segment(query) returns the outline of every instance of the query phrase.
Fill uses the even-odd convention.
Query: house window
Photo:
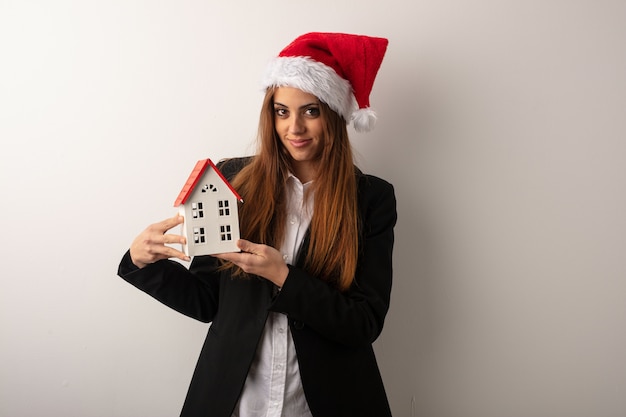
[[[206,239],[205,228],[201,227],[194,227],[193,230],[193,239],[195,244],[201,244],[206,242]]]
[[[214,192],[218,192],[218,191],[217,187],[212,184],[206,184],[201,188],[201,192],[204,193],[209,191]]]
[[[203,218],[204,216],[203,203],[201,202],[196,202],[198,203],[193,203],[191,204],[192,214],[192,218],[196,219],[199,218]]]
[[[230,216],[230,212],[229,201],[227,200],[219,200],[218,203],[219,212],[219,216]]]
[[[230,241],[232,240],[231,227],[230,225],[224,225],[220,226],[220,235],[221,241]]]

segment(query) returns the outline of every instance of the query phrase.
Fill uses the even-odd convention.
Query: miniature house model
[[[184,216],[183,233],[187,240],[187,244],[182,246],[184,253],[189,256],[206,255],[240,251],[236,243],[240,236],[239,227],[238,209],[237,205],[238,201],[244,202],[239,195],[209,158],[198,161],[174,204],[175,208],[180,206],[179,213]]]

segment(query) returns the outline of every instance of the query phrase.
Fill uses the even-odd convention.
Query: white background
[[[392,305],[383,335],[375,345],[394,415],[427,417],[623,417],[626,413],[626,52],[626,2],[619,0],[509,0],[371,1],[320,0],[316,2],[284,1],[137,0],[89,1],[0,0],[0,172],[2,239],[0,286],[0,416],[153,417],[178,415],[207,326],[170,311],[116,277],[117,263],[132,240],[147,225],[175,214],[174,200],[196,160],[251,154],[262,95],[259,82],[266,63],[296,36],[309,31],[340,31],[388,37],[391,43],[370,99],[380,118],[374,133],[352,136],[360,167],[395,184],[399,212]]]

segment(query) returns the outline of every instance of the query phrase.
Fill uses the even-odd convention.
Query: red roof
[[[210,159],[207,159],[198,161],[178,196],[174,204],[175,207],[185,203],[200,180],[208,167],[211,167],[219,176],[239,201],[243,202],[243,200],[232,186]]]

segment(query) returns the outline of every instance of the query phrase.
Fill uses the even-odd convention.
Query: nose
[[[299,134],[303,133],[306,129],[304,121],[301,115],[293,115],[291,118],[289,128],[289,132],[292,134]]]

